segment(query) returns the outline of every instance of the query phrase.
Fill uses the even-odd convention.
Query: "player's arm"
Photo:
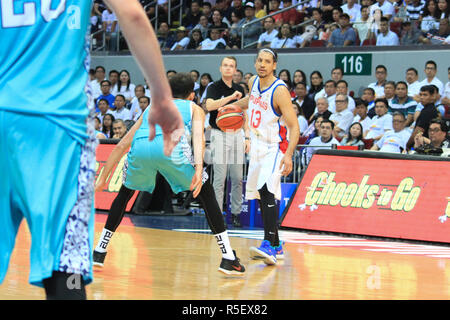
[[[155,136],[155,124],[159,124],[162,128],[164,140],[164,153],[169,156],[183,134],[184,128],[183,121],[181,115],[172,100],[172,93],[166,77],[162,56],[155,33],[140,3],[136,0],[129,0],[125,2],[121,0],[105,0],[106,4],[113,10],[117,17],[123,33],[127,41],[129,47],[146,79],[148,80],[151,92],[152,102],[152,108],[148,118],[150,131],[149,137],[152,141]]]
[[[95,191],[98,192],[103,190],[107,180],[113,169],[115,165],[119,162],[122,157],[129,149],[131,145],[134,136],[138,128],[141,126],[143,119],[141,116],[137,121],[127,133],[120,141],[115,147],[108,158],[106,163],[101,172],[99,177],[97,179]]]
[[[249,97],[250,96],[247,96],[243,98],[234,103],[234,105],[238,105],[241,109],[245,110],[248,109]],[[250,89],[253,87],[253,84],[256,78],[256,74],[255,76],[252,76],[249,80],[248,85]]]
[[[217,110],[222,107],[228,104],[229,104],[229,102],[234,100],[238,100],[242,97],[242,93],[238,91],[235,91],[234,93],[226,97],[221,98],[216,100],[209,98],[206,101],[205,108],[206,106],[207,111],[212,111]]]
[[[193,196],[195,199],[200,192],[202,187],[203,161],[205,149],[205,141],[204,130],[205,114],[202,108],[194,103],[192,103],[193,108],[192,125],[192,141],[194,157],[195,173],[193,177],[190,189],[193,193]]]
[[[300,131],[298,122],[295,110],[292,106],[291,97],[288,90],[285,86],[279,86],[275,89],[274,96],[275,107],[278,107],[288,128],[289,134],[289,142],[288,147],[282,160],[280,164],[280,169],[283,168],[282,174],[285,176],[289,175],[293,168],[292,162],[292,158],[300,135]]]

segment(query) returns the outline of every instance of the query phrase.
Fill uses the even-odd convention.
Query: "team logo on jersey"
[[[262,101],[261,97],[262,96],[256,97],[252,94],[251,96],[250,94],[250,102],[252,102],[254,104],[259,106],[265,110],[269,109],[268,108],[268,104],[266,103],[268,102]]]

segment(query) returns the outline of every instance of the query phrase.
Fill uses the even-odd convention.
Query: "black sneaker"
[[[236,255],[235,251],[233,249],[233,252],[235,256],[235,260],[231,260],[223,258],[222,259],[220,266],[218,270],[223,273],[227,275],[236,276],[241,276],[245,274],[245,268],[244,266],[240,264],[240,260],[239,259]]]
[[[240,221],[240,217],[241,216],[237,215],[232,214],[232,222],[233,226],[237,228],[241,228],[242,226],[241,222]]]
[[[94,266],[98,266],[102,267],[104,266],[104,262],[107,252],[102,253],[94,250],[93,255],[93,264]]]

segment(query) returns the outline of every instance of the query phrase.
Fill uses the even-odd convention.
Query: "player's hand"
[[[195,173],[192,180],[190,187],[190,190],[193,191],[193,197],[196,198],[200,192],[202,187],[202,170],[198,169],[196,169]]]
[[[106,182],[106,178],[104,174],[100,174],[100,175],[97,179],[95,187],[95,192],[100,192],[105,188]]]
[[[230,101],[237,100],[241,99],[242,95],[242,93],[238,91],[235,91],[231,96],[231,97]]]
[[[155,137],[155,125],[158,124],[161,128],[163,132],[164,146],[164,154],[169,157],[170,155],[184,133],[184,123],[180,113],[172,100],[162,102],[152,101],[152,106],[149,113],[148,124],[149,122],[149,140],[152,141]]]
[[[288,176],[291,172],[293,167],[292,160],[292,156],[286,154],[283,158],[280,163],[279,169],[282,170],[282,175],[284,176]]]

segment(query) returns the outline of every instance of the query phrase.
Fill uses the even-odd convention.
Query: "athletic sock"
[[[223,233],[217,234],[214,235],[221,251],[222,253],[222,257],[229,260],[235,260],[235,256],[231,247],[227,231],[224,231]]]
[[[95,249],[95,251],[102,253],[106,252],[107,251],[107,247],[110,241],[112,236],[113,236],[114,232],[111,231],[105,228],[104,228],[102,232],[101,236]]]

